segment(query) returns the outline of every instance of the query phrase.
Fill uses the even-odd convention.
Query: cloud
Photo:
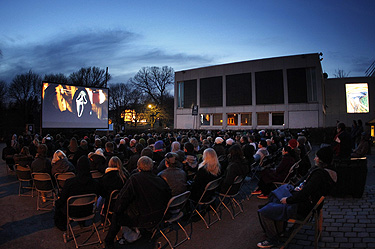
[[[16,40],[8,37],[5,41],[0,41],[3,56],[0,59],[0,71],[1,79],[9,82],[18,74],[24,73],[30,70],[41,75],[55,73],[62,73],[67,75],[78,70],[83,67],[96,66],[102,68],[109,67],[110,74],[112,75],[112,82],[126,82],[128,78],[134,75],[141,67],[150,66],[163,66],[165,65],[173,67],[184,68],[194,65],[204,65],[210,62],[213,58],[208,58],[198,55],[190,55],[186,53],[169,53],[161,48],[150,48],[142,44],[144,37],[136,33],[123,30],[104,30],[100,31],[87,31],[77,34],[59,34],[48,40],[44,40],[37,44],[33,43],[27,44],[18,44]]]

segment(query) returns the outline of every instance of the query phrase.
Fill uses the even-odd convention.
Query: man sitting
[[[132,175],[126,182],[120,193],[115,205],[114,212],[109,230],[105,240],[107,247],[113,247],[115,238],[122,225],[129,227],[133,227],[151,229],[162,219],[165,209],[171,197],[171,191],[167,183],[162,178],[158,177],[152,173],[153,165],[153,160],[146,156],[139,157],[137,164],[137,168],[139,172]]]

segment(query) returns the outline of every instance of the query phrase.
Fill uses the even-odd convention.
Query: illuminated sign
[[[368,87],[368,83],[351,83],[345,85],[346,87],[346,95],[347,109],[347,113],[368,113],[369,111]]]

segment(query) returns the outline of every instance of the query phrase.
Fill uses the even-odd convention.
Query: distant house
[[[350,126],[352,119],[362,119],[364,123],[375,118],[375,107],[368,95],[375,96],[374,79],[365,77],[353,78],[324,79],[320,61],[320,54],[314,53],[246,61],[179,71],[175,73],[175,95],[174,128],[179,129],[226,129],[230,130],[300,128],[313,128],[335,126],[338,119]],[[366,83],[368,87],[367,98],[369,102],[367,111],[360,113],[348,113],[347,104],[358,107],[359,98],[366,99],[363,92],[356,93],[356,84],[350,88],[345,86],[349,83]],[[347,95],[347,89],[351,89],[351,95]],[[349,96],[350,102],[346,101]],[[361,110],[364,110],[361,103]]]

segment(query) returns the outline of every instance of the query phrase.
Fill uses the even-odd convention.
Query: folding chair
[[[231,216],[232,220],[233,219],[238,215],[243,212],[242,204],[238,202],[235,198],[239,195],[244,178],[244,176],[236,176],[233,183],[232,184],[228,189],[225,194],[221,193],[219,193],[219,201],[220,201],[219,205],[216,210],[220,210],[219,209],[222,204],[228,212]],[[232,209],[232,212],[225,203],[225,199],[228,199]],[[237,192],[233,194],[229,194],[229,193],[232,188],[238,188]],[[240,211],[236,213],[234,209],[236,205],[239,207]]]
[[[292,179],[296,174],[296,172],[299,166],[299,163],[302,161],[300,160],[299,160],[291,166],[287,175],[282,182],[273,182],[276,188],[282,185],[292,183],[290,184],[294,184],[294,181],[293,183]]]
[[[18,164],[16,164],[15,167],[16,175],[18,179],[19,183],[19,196],[29,196],[33,197],[33,185],[32,181],[31,170],[28,166],[26,167],[24,167]],[[21,194],[21,189],[31,189],[31,195],[29,194]],[[21,183],[26,182],[29,184],[31,184],[31,186],[22,186],[23,184]]]
[[[56,173],[54,177],[55,179],[58,192],[60,193],[64,185],[66,180],[71,178],[75,177],[75,174],[72,172],[67,172],[63,173]]]
[[[326,197],[322,196],[311,211],[310,212],[303,220],[290,219],[286,222],[293,224],[293,228],[294,228],[292,233],[287,240],[283,245],[281,248],[282,249],[286,247],[300,230],[304,225],[307,225],[315,227],[314,249],[318,249],[318,243],[321,237],[323,220],[323,202],[325,198]]]
[[[191,191],[187,191],[171,198],[166,208],[162,219],[159,223],[155,228],[153,233],[152,238],[155,236],[156,232],[160,232],[167,242],[172,249],[180,245],[184,242],[190,239],[186,231],[179,221],[184,216],[183,209],[189,198]],[[165,232],[167,229],[176,231],[176,241],[173,246],[171,242],[167,237]],[[176,229],[176,224],[182,229],[185,234],[185,238],[178,243],[178,226]]]
[[[37,199],[37,210],[52,210],[54,206],[55,200],[55,191],[51,176],[47,173],[32,173],[32,177],[34,184],[34,186],[38,194]],[[52,201],[52,207],[50,208],[42,207],[42,203],[49,201],[47,200]],[[48,194],[51,194],[51,197],[47,197]]]
[[[80,247],[99,243],[101,244],[102,242],[97,229],[94,221],[96,206],[97,198],[96,194],[87,194],[83,195],[78,195],[69,197],[67,201],[67,231],[63,234],[64,242],[67,243],[70,238],[70,232],[72,236],[75,243],[76,248]],[[78,232],[79,229],[73,230],[72,223],[75,222],[82,222],[89,221],[92,220],[92,233],[82,244],[78,244],[75,232]],[[87,210],[91,210],[85,216],[81,217],[74,213],[74,211],[78,212],[79,209],[86,211]],[[99,239],[92,242],[87,242],[95,231],[98,238]],[[81,227],[79,230],[83,230]]]
[[[105,232],[105,229],[110,226],[111,222],[110,223],[109,215],[112,215],[114,213],[113,210],[114,205],[118,197],[119,191],[120,190],[113,190],[110,195],[110,196],[107,208],[105,215],[104,223],[103,224],[103,232]],[[107,225],[108,223],[108,227]]]
[[[194,212],[196,212],[204,222],[207,228],[208,228],[212,225],[218,221],[222,220],[221,219],[215,209],[212,205],[215,201],[217,198],[216,199],[216,194],[213,194],[209,200],[205,201],[203,201],[204,195],[205,197],[206,192],[210,191],[214,191],[219,187],[222,180],[222,177],[208,183],[206,186],[204,191],[199,200],[194,208],[194,209],[189,220],[191,219],[191,218],[194,214]],[[208,209],[207,214],[208,212],[209,222],[208,224],[204,218],[204,213],[203,215],[198,211],[198,207],[202,210],[206,210]],[[211,211],[206,207],[208,207],[213,211],[217,218],[212,223],[210,216],[209,211]]]
[[[8,176],[12,171],[12,168],[14,171],[15,167],[15,162],[13,156],[14,155],[7,155],[5,161],[7,173]]]
[[[97,170],[94,170],[90,171],[90,172],[93,179],[100,179],[104,174],[100,172]]]

